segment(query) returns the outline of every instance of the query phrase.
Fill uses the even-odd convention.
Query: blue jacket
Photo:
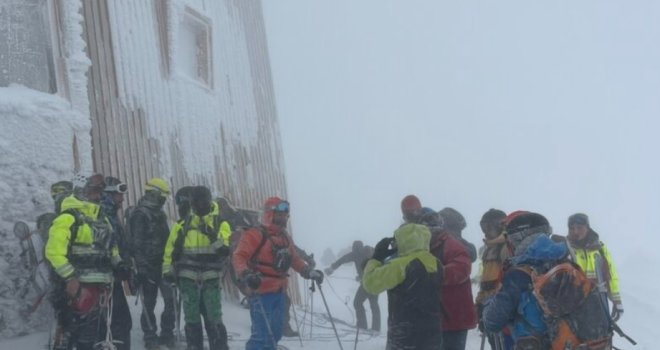
[[[487,301],[483,314],[483,323],[487,332],[498,332],[507,325],[511,328],[514,341],[525,336],[535,336],[545,342],[547,341],[547,329],[543,317],[543,313],[536,299],[532,293],[533,288],[531,275],[520,268],[529,267],[540,273],[544,272],[556,262],[566,257],[568,253],[568,249],[565,243],[554,243],[544,234],[540,234],[533,241],[522,253],[512,258],[512,266],[504,275],[501,288],[494,297]]]

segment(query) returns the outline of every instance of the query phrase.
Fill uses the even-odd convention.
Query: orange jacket
[[[288,250],[291,257],[291,268],[302,274],[308,272],[309,269],[306,263],[300,258],[295,249],[293,240],[286,231],[274,225],[267,227],[263,226],[260,228],[251,228],[243,233],[233,254],[232,259],[232,264],[237,276],[241,276],[248,270],[255,271],[261,273],[262,282],[256,291],[261,294],[279,291],[287,286],[287,280],[288,274],[276,271],[271,265],[273,262],[273,243],[279,247],[288,245]],[[259,251],[257,249],[261,243],[263,238],[263,234],[267,234],[267,238]]]

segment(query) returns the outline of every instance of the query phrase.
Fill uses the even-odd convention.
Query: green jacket
[[[442,270],[441,263],[429,251],[431,233],[425,225],[407,224],[395,231],[394,236],[398,251],[398,256],[383,264],[379,260],[370,259],[365,267],[362,284],[367,293],[377,294],[387,289],[388,297],[388,348],[425,348],[429,345],[425,340],[429,334],[437,333],[441,328],[442,315],[441,311],[440,294],[442,283]]]
[[[429,248],[431,235],[426,226],[414,224],[406,224],[395,231],[394,236],[397,246],[398,252],[398,256],[384,264],[377,260],[373,259],[369,260],[364,270],[364,275],[362,281],[363,286],[367,292],[375,295],[387,290],[391,289],[402,283],[406,277],[406,268],[409,263],[415,259],[419,259],[429,273],[434,273],[438,271],[437,260],[429,251]]]

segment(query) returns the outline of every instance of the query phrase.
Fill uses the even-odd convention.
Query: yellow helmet
[[[170,193],[170,189],[166,181],[160,178],[155,177],[148,180],[145,186],[145,191],[155,190],[160,192],[165,195],[169,195]]]

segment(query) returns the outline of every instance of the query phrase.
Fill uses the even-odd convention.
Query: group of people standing
[[[45,256],[52,270],[51,282],[53,287],[50,300],[55,310],[58,325],[53,349],[93,349],[99,344],[110,343],[118,349],[130,349],[131,315],[125,295],[136,295],[142,303],[141,325],[145,348],[150,350],[176,347],[179,308],[183,308],[185,339],[188,350],[204,350],[204,329],[211,350],[229,349],[227,331],[222,319],[220,283],[228,266],[232,266],[242,291],[248,295],[252,322],[252,333],[246,349],[274,349],[283,332],[289,299],[286,294],[288,270],[292,268],[306,278],[322,283],[323,275],[304,252],[296,248],[286,229],[289,216],[289,203],[275,196],[266,200],[260,225],[246,227],[238,239],[232,240],[232,225],[237,213],[227,201],[214,200],[209,188],[204,186],[186,186],[177,191],[175,197],[179,218],[170,230],[163,207],[170,196],[170,187],[163,179],[153,178],[146,182],[143,195],[135,206],[126,209],[123,222],[119,214],[128,186],[116,178],[95,174],[90,176],[76,176],[73,181],[61,181],[50,187],[56,213],[50,216],[53,221],[42,224],[48,228]],[[160,335],[154,311],[159,291],[163,299],[164,308],[160,318]]]
[[[402,200],[401,205],[404,223],[391,236],[384,238],[376,244],[370,257],[363,259],[357,273],[362,283],[354,299],[359,328],[366,328],[362,292],[366,292],[371,304],[374,329],[378,329],[380,310],[372,298],[385,290],[388,296],[388,315],[387,349],[426,349],[465,350],[468,330],[477,325],[492,349],[540,350],[545,349],[612,349],[611,337],[617,321],[623,313],[617,274],[611,255],[590,225],[588,215],[580,213],[568,217],[568,236],[553,235],[548,221],[541,214],[519,210],[508,215],[501,210],[490,209],[482,217],[480,225],[485,237],[483,248],[479,251],[460,234],[466,226],[465,218],[456,210],[448,207],[437,212],[423,205],[415,195],[409,195]],[[470,276],[472,263],[481,256],[481,269],[478,295],[473,302]],[[340,265],[358,256],[362,242],[355,241],[352,252],[333,263],[326,271],[329,275]],[[557,315],[552,312],[561,309]]]
[[[320,285],[325,273],[316,269],[313,259],[295,245],[287,230],[290,208],[288,201],[275,197],[268,198],[263,205],[260,222],[250,225],[225,201],[213,200],[210,188],[203,186],[184,186],[174,196],[179,216],[170,229],[164,206],[171,193],[167,181],[154,177],[144,184],[144,193],[136,205],[119,215],[127,188],[118,178],[94,174],[56,183],[51,188],[56,212],[49,224],[45,255],[52,269],[52,302],[58,325],[53,349],[93,349],[97,343],[111,342],[119,349],[130,349],[131,318],[126,295],[136,295],[143,304],[140,322],[146,349],[173,348],[177,339],[179,308],[183,309],[187,350],[204,349],[204,330],[211,350],[228,349],[227,329],[223,323],[220,284],[227,268],[231,268],[240,289],[248,298],[252,327],[246,350],[275,349],[282,336],[287,334],[290,300],[286,292],[290,269]],[[417,196],[409,195],[401,201],[403,224],[390,236],[379,241],[373,248],[355,240],[351,251],[324,270],[329,275],[344,263],[354,262],[360,284],[354,300],[358,329],[368,329],[364,303],[368,299],[372,313],[371,331],[380,332],[379,293],[388,291],[387,349],[420,349],[465,350],[468,330],[478,325],[493,349],[553,349],[554,332],[544,312],[546,303],[534,288],[538,278],[562,261],[569,261],[591,281],[607,284],[607,295],[612,304],[611,322],[616,322],[623,312],[616,271],[609,252],[590,225],[587,214],[575,214],[568,218],[568,236],[551,235],[549,222],[541,214],[521,211],[508,214],[494,208],[486,212],[480,222],[484,236],[484,247],[480,252],[461,236],[467,222],[458,211],[449,207],[437,211],[423,206]],[[482,269],[476,303],[472,296],[471,265],[481,256]],[[159,291],[165,306],[160,318],[160,335],[154,310]],[[608,349],[591,344],[584,349]],[[583,345],[574,337],[569,340],[576,346]]]

